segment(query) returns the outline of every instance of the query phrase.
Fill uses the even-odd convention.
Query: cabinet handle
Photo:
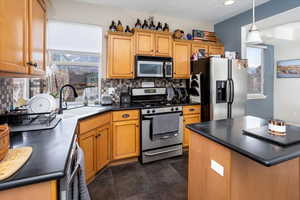
[[[122,117],[125,118],[129,118],[130,115],[128,114],[123,114]]]
[[[194,108],[190,108],[192,109],[190,109],[188,110],[192,112],[196,110]]]
[[[38,65],[37,63],[32,63],[34,62],[30,61],[25,64],[35,67],[39,66]]]

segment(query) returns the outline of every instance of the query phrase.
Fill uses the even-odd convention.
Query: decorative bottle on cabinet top
[[[122,24],[120,20],[118,20],[118,24],[116,28],[118,32],[123,32],[123,28]]]
[[[137,21],[135,25],[135,28],[141,28],[142,24],[141,26],[141,22],[140,19],[137,19]]]
[[[115,32],[117,31],[116,25],[114,21],[113,20],[109,28],[110,31]]]

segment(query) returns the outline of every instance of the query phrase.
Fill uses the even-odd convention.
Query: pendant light
[[[247,36],[247,42],[245,43],[252,44],[259,44],[263,43],[260,33],[255,23],[255,0],[253,0],[253,21],[250,29]]]

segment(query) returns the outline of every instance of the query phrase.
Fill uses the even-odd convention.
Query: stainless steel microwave
[[[140,56],[136,56],[136,77],[145,78],[149,77],[150,78],[171,78],[173,73],[173,67],[172,58],[164,57],[160,57]]]

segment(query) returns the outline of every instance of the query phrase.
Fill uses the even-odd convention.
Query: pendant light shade
[[[247,38],[247,43],[250,44],[259,44],[263,43],[263,41],[261,37],[260,33],[257,27],[256,28],[255,19],[255,0],[253,0],[253,22],[251,27],[248,33]]]

